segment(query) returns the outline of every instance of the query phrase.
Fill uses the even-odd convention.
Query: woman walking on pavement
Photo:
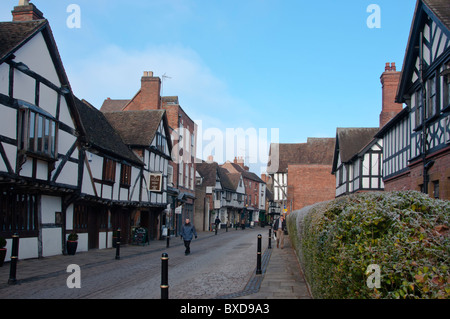
[[[185,254],[186,255],[190,254],[190,244],[192,240],[192,239],[194,235],[197,239],[197,235],[195,227],[190,222],[189,218],[187,218],[181,230],[181,237],[184,241],[185,249],[186,247]]]

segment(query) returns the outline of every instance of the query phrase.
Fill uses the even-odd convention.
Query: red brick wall
[[[35,5],[30,3],[29,5],[21,6],[16,6],[12,12],[13,17],[13,21],[30,21],[35,20],[44,19],[43,15],[41,11],[37,9]]]
[[[247,202],[245,202],[246,205],[247,203],[249,207],[254,207],[255,209],[259,209],[259,183],[253,180],[248,179],[244,177],[245,192],[247,196]],[[251,197],[251,202],[248,202],[248,195],[252,196]],[[255,202],[255,198],[256,200],[256,205]],[[251,182],[251,187],[250,185]]]
[[[144,75],[141,79],[141,89],[123,111],[142,110],[152,110],[161,108],[161,96],[160,98],[161,81],[159,77]]]
[[[191,135],[195,133],[195,124],[178,104],[165,104],[161,107],[166,110],[166,115],[168,119],[169,127],[177,132],[170,131],[173,138],[172,141],[174,147],[173,151],[172,158],[175,163],[173,164],[174,170],[174,181],[175,187],[177,187],[179,174],[178,173],[178,164],[182,157],[183,161],[183,186],[178,188],[184,192],[195,194],[195,192],[190,187],[186,187],[185,182],[186,164],[188,164],[188,168],[189,182],[191,179],[191,168],[194,167],[194,174],[193,179],[194,187],[195,189],[195,172],[196,168],[195,159],[195,154],[190,154],[191,146]],[[179,121],[182,121],[184,130],[183,135],[182,145],[178,145],[178,135]],[[187,133],[187,129],[189,126],[189,136]],[[183,151],[178,151],[181,147]],[[177,150],[179,154],[176,154]]]
[[[428,190],[428,194],[430,197],[434,197],[434,181],[439,181],[439,198],[441,199],[450,200],[450,147],[447,148],[428,157],[427,160],[434,160],[435,162],[428,172],[429,177]],[[408,172],[396,178],[390,179],[385,181],[385,190],[388,191],[411,190],[416,190],[420,191],[423,183],[423,161],[419,160],[411,164]]]
[[[387,191],[398,191],[407,190],[411,189],[411,182],[410,173],[409,171],[406,173],[402,174],[398,177],[389,179],[384,181],[384,190]]]
[[[287,208],[290,213],[290,204],[292,200],[292,210],[297,210],[309,205],[319,202],[335,199],[335,177],[331,173],[332,165],[327,165],[311,164],[309,165],[288,165],[288,203]]]

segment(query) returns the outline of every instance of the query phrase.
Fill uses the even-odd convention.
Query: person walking
[[[218,229],[220,222],[221,224],[221,219],[220,221],[219,216],[217,216],[215,220],[215,224],[216,230]]]
[[[185,255],[189,255],[190,253],[190,244],[194,235],[196,239],[197,237],[197,233],[194,225],[191,224],[189,218],[185,219],[185,223],[182,228],[180,233],[181,237],[184,241],[185,248]]]
[[[281,249],[285,248],[284,247],[284,232],[286,228],[286,222],[283,215],[281,215],[275,222],[273,228],[273,230],[276,235],[277,248],[280,248],[280,241],[281,243]]]

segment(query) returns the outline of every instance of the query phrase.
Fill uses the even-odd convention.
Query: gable
[[[59,87],[61,86],[60,80],[53,61],[50,55],[47,44],[44,39],[42,32],[39,32],[17,51],[13,54],[16,56],[15,61],[19,61],[23,63],[36,73],[47,79],[55,85]]]
[[[405,102],[405,97],[412,86],[418,85],[422,69],[423,77],[426,78],[428,73],[433,72],[439,65],[444,60],[450,56],[450,31],[448,27],[448,21],[450,18],[450,10],[445,6],[439,6],[440,0],[419,0],[417,4],[412,24],[404,61],[403,69],[397,94],[396,102],[401,103]],[[421,56],[423,57],[421,66]]]
[[[333,166],[335,166],[337,158],[337,155],[339,155],[342,162],[346,163],[352,160],[352,158],[360,152],[373,138],[377,132],[378,132],[379,128],[337,128],[336,140],[334,158],[333,162]]]

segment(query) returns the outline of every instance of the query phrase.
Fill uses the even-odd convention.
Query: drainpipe
[[[419,57],[420,63],[419,68],[420,84],[422,93],[420,98],[422,103],[422,134],[421,138],[422,144],[422,153],[423,175],[423,190],[422,188],[423,193],[428,194],[428,170],[432,165],[427,165],[426,160],[427,150],[426,143],[427,145],[426,130],[426,107],[427,109],[426,100],[426,89],[423,77],[423,32],[420,33],[419,50]]]

